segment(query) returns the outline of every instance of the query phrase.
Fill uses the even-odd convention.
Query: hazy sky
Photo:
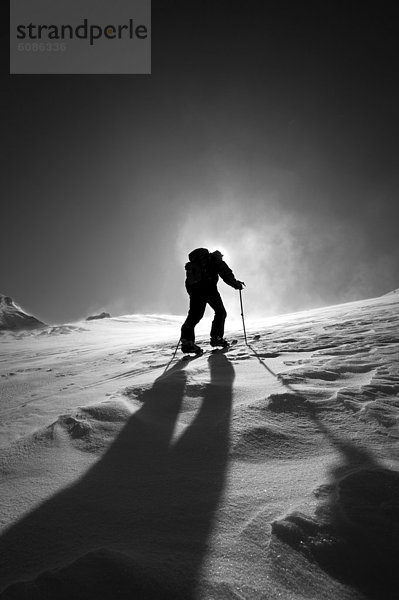
[[[245,301],[248,314],[267,315],[379,295],[399,287],[398,213],[399,149],[398,21],[394,3],[322,2],[160,2],[152,2],[152,76],[2,76],[2,142],[5,150],[2,205],[0,292],[10,295],[38,317],[50,323],[74,320],[103,309],[115,315],[137,312],[184,313],[188,304],[184,286],[184,265],[189,251],[198,246],[223,249],[236,276],[246,282]],[[228,305],[238,312],[237,292],[219,284]]]

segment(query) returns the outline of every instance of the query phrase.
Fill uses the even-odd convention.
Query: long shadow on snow
[[[224,487],[228,462],[229,434],[234,369],[223,353],[209,357],[211,382],[206,388],[200,408],[193,422],[176,442],[171,441],[185,390],[186,376],[181,363],[159,378],[145,395],[143,407],[130,418],[118,437],[105,454],[77,483],[45,502],[8,530],[0,540],[0,553],[4,557],[0,566],[1,589],[13,582],[0,596],[9,599],[101,599],[117,598],[164,599],[194,599],[216,512]]]
[[[339,460],[329,468],[329,481],[317,491],[320,500],[315,520],[296,512],[274,522],[272,528],[273,534],[312,560],[333,577],[360,590],[367,597],[374,600],[397,600],[399,581],[397,559],[399,553],[399,472],[384,467],[370,450],[336,434],[321,417],[325,409],[310,401],[292,385],[286,383],[266,365],[253,348],[249,346],[256,357],[270,373],[278,378],[287,389],[301,402],[295,408],[308,415],[323,433],[332,446],[338,451]]]

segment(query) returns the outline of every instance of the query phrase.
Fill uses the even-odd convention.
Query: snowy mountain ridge
[[[15,303],[11,297],[1,294],[0,295],[0,330],[11,330],[32,329],[45,326],[45,324],[33,316],[26,313]]]

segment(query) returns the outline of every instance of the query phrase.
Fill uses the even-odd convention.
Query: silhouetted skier
[[[217,250],[211,253],[206,248],[199,248],[192,251],[189,255],[189,262],[185,264],[186,274],[185,286],[190,297],[190,302],[188,316],[181,329],[181,348],[184,353],[194,352],[198,353],[202,351],[195,343],[195,335],[194,328],[202,318],[208,303],[215,312],[210,334],[210,342],[212,346],[226,347],[229,343],[223,338],[224,332],[224,325],[227,314],[217,287],[219,276],[229,285],[235,289],[241,290],[244,284],[236,279],[232,271],[224,261],[221,252]]]

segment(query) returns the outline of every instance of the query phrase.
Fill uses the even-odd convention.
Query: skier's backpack
[[[204,248],[197,248],[191,252],[188,256],[190,262],[186,263],[185,267],[186,271],[186,286],[191,286],[206,280],[208,277],[208,269],[209,265],[210,255],[208,250]]]

